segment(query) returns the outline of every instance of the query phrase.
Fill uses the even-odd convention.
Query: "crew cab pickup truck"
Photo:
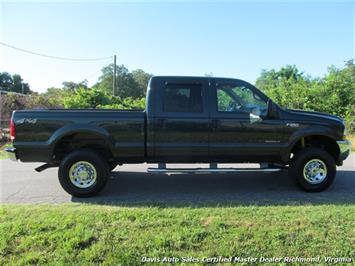
[[[345,139],[344,132],[345,128],[343,120],[336,116],[315,112],[283,109],[252,85],[242,80],[225,78],[200,77],[155,76],[150,79],[147,91],[146,110],[138,111],[100,110],[96,109],[38,110],[13,111],[10,129],[13,147],[7,150],[16,159],[26,162],[45,162],[35,170],[41,171],[49,167],[59,167],[58,175],[60,183],[64,189],[73,196],[86,197],[94,195],[100,191],[106,183],[111,170],[120,164],[157,163],[160,167],[147,169],[151,172],[164,173],[170,172],[221,173],[244,171],[278,171],[282,169],[288,170],[289,175],[306,191],[321,191],[329,187],[336,175],[336,165],[340,166],[350,153],[350,142]],[[185,169],[181,168],[167,168],[166,163],[210,163],[210,168]],[[218,168],[218,163],[260,163],[260,168]]]

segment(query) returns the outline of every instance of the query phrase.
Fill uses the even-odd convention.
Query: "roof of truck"
[[[169,75],[156,75],[158,76],[154,76],[151,78],[158,79],[191,79],[236,79],[234,78],[227,77],[223,77],[205,76],[187,76]]]
[[[155,76],[151,77],[151,80],[156,80],[174,81],[184,81],[184,80],[188,82],[202,80],[206,80],[210,79],[215,80],[238,81],[247,83],[249,83],[245,81],[240,79],[228,77],[218,77],[200,76],[172,76],[168,75],[164,76],[165,75],[158,75],[160,76]]]

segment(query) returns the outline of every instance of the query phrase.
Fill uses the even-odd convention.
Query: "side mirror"
[[[262,120],[262,118],[258,115],[256,115],[252,113],[249,114],[250,121],[251,125],[252,123],[261,122]]]

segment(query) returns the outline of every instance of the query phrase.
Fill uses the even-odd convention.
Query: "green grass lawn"
[[[352,145],[352,151],[355,152],[355,135],[350,135],[346,137],[351,141]]]
[[[278,206],[268,207],[258,206],[207,208],[118,207],[78,204],[64,204],[60,205],[0,205],[0,265],[48,264],[53,265],[90,265],[94,264],[113,265],[141,265],[141,257],[176,257],[180,258],[195,257],[199,258],[219,256],[254,257],[264,256],[269,257],[287,256],[308,257],[326,256],[354,258],[355,224],[355,206],[336,205],[304,206]]]
[[[7,155],[4,149],[7,147],[11,147],[12,144],[9,143],[4,145],[0,144],[2,145],[0,148],[0,160],[7,158]]]

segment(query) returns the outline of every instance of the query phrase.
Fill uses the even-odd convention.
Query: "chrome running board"
[[[245,172],[277,172],[283,170],[282,168],[149,168],[148,167],[147,172],[152,173],[191,173],[189,174],[198,173],[206,173],[204,174],[213,173],[224,173]]]

